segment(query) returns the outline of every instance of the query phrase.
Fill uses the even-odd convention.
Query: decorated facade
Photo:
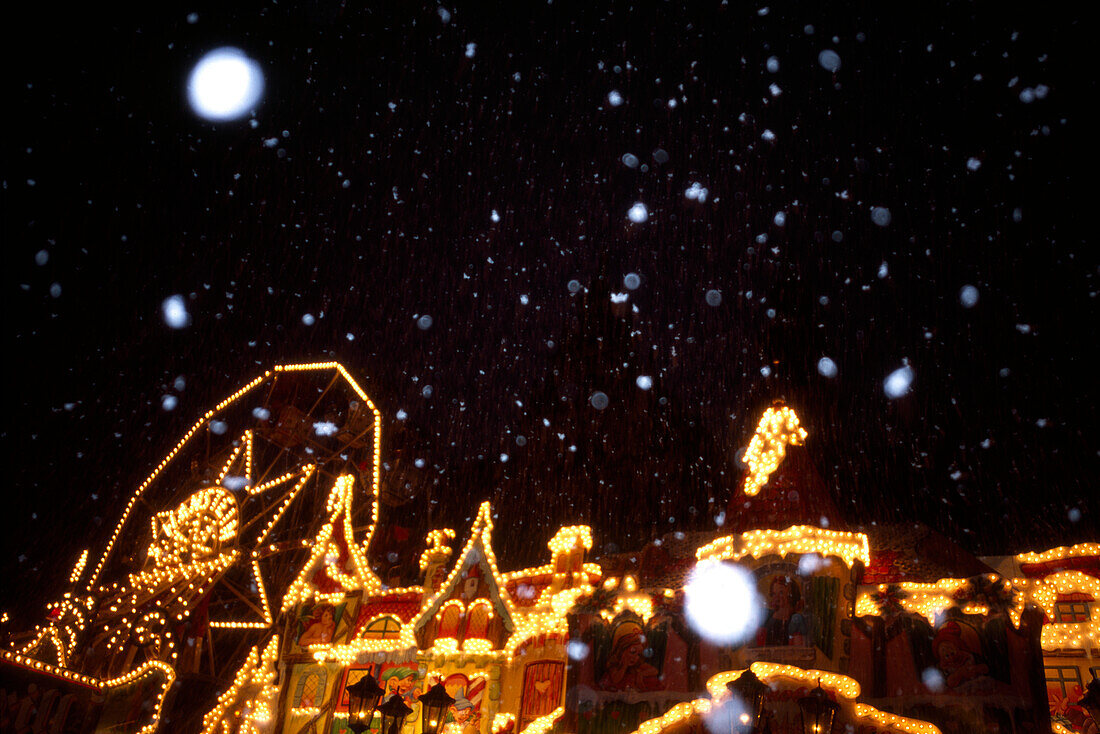
[[[1082,699],[1097,668],[1100,543],[981,561],[921,525],[849,529],[805,458],[806,433],[792,409],[778,405],[765,412],[748,447],[744,483],[731,497],[719,532],[671,534],[633,552],[591,560],[595,527],[562,526],[549,541],[542,566],[513,569],[492,550],[496,518],[489,503],[479,505],[469,528],[430,528],[414,569],[394,570],[374,557],[388,524],[382,513],[381,415],[350,374],[336,362],[276,367],[245,385],[200,418],[134,493],[106,546],[80,553],[64,592],[35,631],[10,637],[0,670],[2,732],[269,732],[342,734],[353,730],[348,688],[369,676],[410,708],[400,734],[422,734],[423,694],[439,682],[452,699],[443,723],[448,734],[731,732],[916,732],[1094,732],[1098,729]],[[744,615],[738,634],[716,636],[696,611],[703,570],[734,568],[745,589],[709,610],[719,628]],[[754,676],[763,683],[761,708],[745,707],[744,684]],[[380,731],[379,720],[367,717],[367,730]]]

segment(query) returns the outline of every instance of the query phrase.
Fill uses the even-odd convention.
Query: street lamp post
[[[819,681],[817,688],[808,695],[800,698],[798,702],[801,710],[802,722],[804,734],[831,734],[835,717],[839,707],[822,688]]]
[[[346,688],[349,700],[348,711],[348,726],[357,734],[362,734],[368,727],[384,690],[370,673],[359,679],[356,683]]]
[[[381,734],[399,734],[403,723],[413,710],[405,704],[402,695],[395,693],[377,708],[381,715],[382,721]]]
[[[444,715],[450,705],[454,703],[455,699],[449,695],[441,682],[438,682],[419,698],[422,708],[422,734],[439,734],[443,724]]]
[[[764,696],[769,689],[768,685],[764,683],[754,674],[750,668],[742,673],[738,678],[727,683],[726,686],[730,693],[732,700],[739,701],[743,704],[744,709],[731,708],[731,734],[750,734],[756,731],[762,717]]]

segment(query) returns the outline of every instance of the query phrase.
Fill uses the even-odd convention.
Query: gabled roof
[[[282,602],[282,610],[287,610],[300,603],[321,596],[344,593],[357,589],[376,590],[379,582],[370,569],[362,546],[356,543],[351,522],[352,502],[355,491],[355,479],[353,475],[345,474],[338,477],[325,505],[330,514],[328,520],[322,527],[314,540],[310,557],[286,592]],[[343,570],[349,556],[352,562],[352,575],[348,576]]]
[[[434,616],[445,601],[453,596],[463,579],[463,572],[476,565],[479,569],[488,589],[489,598],[507,633],[511,634],[515,628],[516,609],[505,589],[505,583],[498,569],[491,543],[492,524],[490,503],[484,501],[480,506],[468,539],[448,576],[435,594],[412,623],[411,630],[416,633]]]

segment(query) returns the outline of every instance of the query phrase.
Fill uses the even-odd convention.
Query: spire
[[[812,525],[837,530],[847,529],[829,489],[814,466],[804,445],[808,434],[800,425],[794,410],[779,402],[764,412],[746,455],[746,462],[749,466],[743,481],[732,493],[727,508],[725,522],[721,527],[722,532],[742,532],[754,529],[782,529],[794,525]]]

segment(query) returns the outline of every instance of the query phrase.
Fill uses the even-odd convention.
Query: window
[[[370,621],[362,631],[360,637],[363,639],[392,639],[398,637],[402,626],[399,620],[392,616],[387,615],[376,618]]]
[[[437,634],[437,638],[449,638],[458,639],[460,622],[463,614],[463,610],[460,604],[454,603],[449,603],[438,613],[439,624]]]
[[[1082,622],[1089,621],[1091,617],[1088,603],[1083,601],[1064,602],[1055,602],[1054,618],[1053,622]]]
[[[1048,689],[1056,688],[1060,690],[1062,696],[1065,696],[1073,692],[1074,686],[1082,686],[1080,671],[1077,667],[1059,666],[1048,666],[1044,668],[1046,676],[1046,681]]]
[[[320,705],[327,679],[327,670],[319,666],[309,669],[299,680],[293,704],[297,707],[306,708],[316,707]]]
[[[491,617],[490,604],[485,601],[473,602],[468,611],[467,624],[465,638],[483,639],[487,639],[489,623]]]

